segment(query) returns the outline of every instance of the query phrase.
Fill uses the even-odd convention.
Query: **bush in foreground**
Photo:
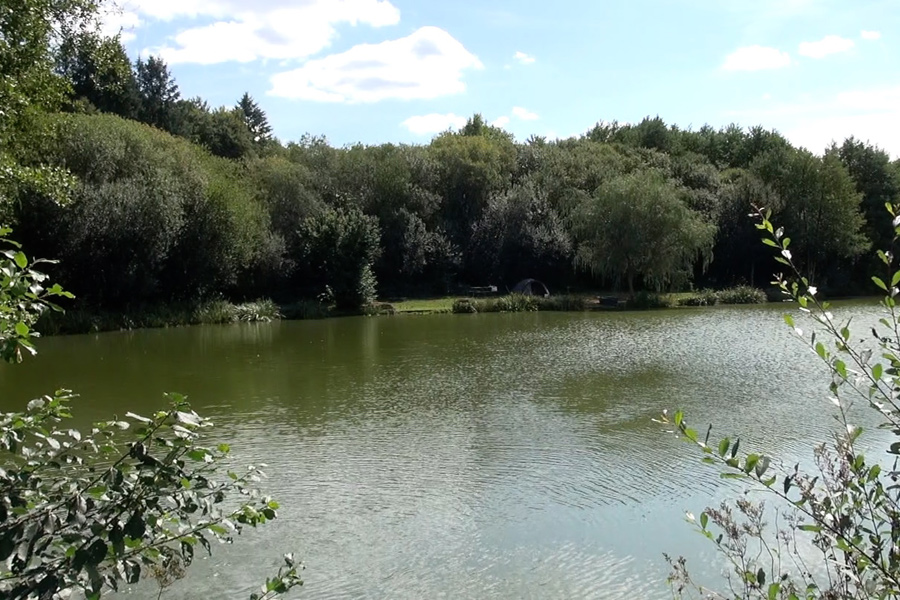
[[[229,445],[202,446],[202,434],[212,424],[191,410],[184,397],[169,394],[170,407],[145,417],[127,412],[124,417],[96,424],[89,432],[69,428],[71,392],[60,391],[29,402],[24,412],[0,412],[0,597],[11,600],[52,599],[77,594],[93,600],[123,584],[135,584],[151,575],[163,589],[185,574],[198,549],[211,553],[213,543],[231,543],[244,526],[256,527],[277,517],[278,504],[255,487],[263,472],[253,466],[240,474],[224,469]],[[25,352],[35,353],[33,325],[44,312],[55,307],[48,300],[69,295],[58,286],[45,287],[46,276],[32,268],[26,256],[9,241],[0,263],[4,278],[0,279],[0,355],[7,362],[20,362]],[[282,567],[251,599],[272,598],[302,583],[298,575],[299,564],[287,554]]]
[[[900,493],[898,464],[900,425],[900,315],[897,304],[900,270],[892,253],[881,251],[877,254],[886,267],[887,278],[873,277],[874,283],[886,294],[882,301],[884,316],[868,341],[853,337],[849,320],[836,321],[828,303],[818,300],[818,289],[797,268],[783,230],[774,228],[767,213],[759,212],[765,243],[779,250],[778,260],[791,275],[775,279],[784,297],[795,301],[811,322],[806,333],[789,313],[783,317],[796,336],[823,361],[829,372],[829,397],[838,426],[831,442],[813,445],[811,467],[792,466],[776,456],[742,451],[740,439],[710,440],[711,426],[704,437],[688,425],[684,414],[663,415],[661,421],[674,427],[676,435],[701,448],[704,462],[720,468],[723,477],[746,482],[747,489],[740,499],[705,509],[698,518],[688,512],[688,520],[713,543],[731,567],[726,574],[729,592],[715,592],[692,581],[685,559],[668,559],[673,568],[670,580],[676,597],[734,598],[759,600],[897,598],[900,591]],[[876,411],[883,427],[894,433],[885,443],[887,456],[868,457],[863,453],[862,430],[857,421],[857,405]],[[900,205],[887,205],[893,219],[894,245],[900,240]],[[774,501],[774,510],[766,507],[760,496]]]

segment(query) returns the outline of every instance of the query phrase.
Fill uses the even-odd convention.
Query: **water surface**
[[[722,435],[741,435],[745,447],[794,459],[809,457],[809,443],[834,427],[823,366],[789,334],[777,307],[723,308],[636,313],[567,313],[407,316],[170,329],[42,339],[39,356],[18,367],[0,369],[1,408],[10,409],[60,386],[82,394],[75,411],[82,420],[106,419],[114,412],[148,412],[161,406],[163,391],[187,393],[197,410],[217,422],[216,435],[228,440],[239,463],[268,463],[266,489],[284,505],[278,520],[197,564],[190,576],[167,592],[165,598],[243,597],[277,568],[281,553],[293,550],[305,563],[303,598],[669,598],[663,552],[686,555],[702,579],[719,571],[711,547],[682,520],[685,510],[696,512],[728,493],[714,470],[699,464],[696,450],[666,434],[652,419],[666,409],[681,408]],[[842,311],[873,323],[878,311],[854,306]],[[153,583],[131,592],[138,597],[157,597]]]

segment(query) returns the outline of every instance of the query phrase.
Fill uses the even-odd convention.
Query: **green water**
[[[407,316],[188,328],[52,338],[40,341],[40,355],[21,366],[0,368],[1,409],[19,408],[29,398],[63,386],[83,395],[75,410],[84,420],[106,418],[113,412],[147,412],[160,406],[165,390],[187,393],[200,413],[211,416],[241,463],[268,463],[267,489],[284,505],[278,521],[199,562],[164,598],[243,597],[277,567],[282,552],[293,551],[305,561],[303,598],[667,598],[663,552],[686,555],[701,576],[714,577],[719,568],[710,547],[682,521],[685,510],[698,512],[727,492],[716,472],[698,463],[697,451],[667,435],[652,419],[665,409],[680,407],[703,423],[712,422],[721,434],[741,434],[745,448],[781,454],[792,460],[809,455],[805,444],[833,426],[822,367],[785,329],[779,306],[622,313]],[[874,323],[876,310],[851,306],[842,311]],[[136,598],[156,598],[153,583],[133,591]]]

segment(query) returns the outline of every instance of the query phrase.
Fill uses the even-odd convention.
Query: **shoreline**
[[[198,305],[180,304],[136,307],[120,311],[93,310],[78,307],[61,312],[45,313],[35,329],[45,336],[67,335],[202,325],[268,322],[278,320],[303,320],[360,316],[386,316],[481,313],[496,312],[591,312],[639,311],[707,307],[715,305],[766,304],[765,294],[760,290],[751,295],[737,295],[720,299],[721,295],[731,290],[716,292],[640,293],[629,299],[626,295],[612,293],[568,294],[545,297],[514,294],[484,297],[447,296],[427,298],[400,298],[377,302],[356,311],[339,310],[315,301],[303,301],[286,304],[279,304],[267,299],[241,303],[217,300]]]

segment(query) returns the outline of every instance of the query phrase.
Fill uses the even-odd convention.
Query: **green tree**
[[[150,56],[145,60],[140,56],[135,65],[135,75],[141,102],[139,113],[139,119],[144,122],[166,131],[174,131],[174,111],[180,96],[180,91],[164,60],[160,57]]]
[[[826,280],[830,269],[834,269],[841,259],[855,258],[868,248],[870,243],[863,233],[864,217],[860,210],[862,195],[856,191],[856,185],[835,151],[829,151],[821,159],[804,150],[790,150],[768,152],[757,159],[751,169],[775,190],[784,202],[784,211],[781,216],[786,229],[792,232],[793,251],[811,281]]]
[[[244,121],[242,112],[237,109],[228,109],[221,107],[198,121],[194,133],[194,137],[198,143],[205,147],[213,154],[224,158],[237,159],[253,156],[254,152],[254,140]]]
[[[299,233],[304,245],[303,260],[313,268],[312,275],[329,293],[337,308],[355,310],[375,300],[376,282],[372,267],[380,252],[379,243],[380,235],[377,219],[363,214],[357,209],[329,209],[316,216],[305,220]]]
[[[263,143],[271,139],[272,129],[268,121],[266,114],[246,91],[238,102],[236,108],[242,114],[245,125],[250,132],[254,142],[259,143]]]
[[[720,203],[716,241],[713,251],[714,260],[710,266],[709,274],[718,285],[731,285],[745,283],[755,286],[770,280],[769,273],[775,265],[766,249],[758,243],[758,233],[751,215],[755,206],[763,206],[779,214],[783,208],[783,202],[777,193],[751,172],[742,169],[728,170],[722,174],[723,184],[719,195]]]
[[[429,152],[437,165],[438,173],[435,190],[442,199],[442,216],[445,227],[454,243],[462,247],[468,244],[472,226],[481,216],[491,194],[508,187],[516,166],[516,149],[509,140],[480,135],[444,134],[435,138],[429,147]]]
[[[485,276],[485,281],[504,283],[510,287],[523,278],[536,277],[547,282],[558,283],[564,276],[572,260],[571,249],[572,245],[563,220],[550,205],[547,194],[531,181],[526,181],[514,186],[508,191],[492,196],[482,217],[474,226],[471,245],[468,249],[468,259],[474,263],[470,271],[480,270]]]
[[[641,278],[646,285],[656,288],[686,283],[697,260],[708,262],[715,235],[715,226],[707,222],[697,213],[686,207],[677,188],[656,171],[641,171],[613,179],[603,184],[576,209],[572,217],[572,224],[576,242],[576,263],[599,275],[617,281],[625,279],[630,295],[635,293],[635,280]]]
[[[35,115],[44,111],[57,109],[65,97],[66,82],[53,71],[54,60],[50,42],[58,36],[66,37],[86,27],[93,21],[97,5],[94,0],[4,0],[0,5],[0,204],[4,204],[22,187],[38,189],[59,199],[64,197],[70,182],[64,170],[47,168],[39,165],[28,167],[22,165],[17,155],[30,146],[33,137],[37,132],[33,123]]]
[[[119,37],[104,38],[93,32],[80,32],[64,40],[57,53],[57,69],[71,84],[73,100],[83,100],[102,112],[112,113],[128,118],[137,118],[140,101],[137,84],[130,61]]]
[[[840,147],[830,149],[829,152],[837,152],[842,162],[855,182],[857,191],[862,194],[861,208],[866,220],[864,232],[877,248],[884,248],[889,244],[893,234],[892,229],[882,215],[886,203],[895,203],[900,197],[900,174],[892,167],[889,155],[881,149],[851,137],[845,140]]]

